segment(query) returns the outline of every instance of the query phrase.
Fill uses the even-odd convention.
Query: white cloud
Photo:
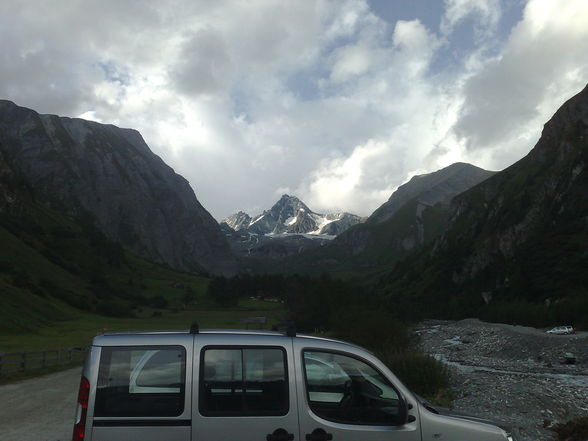
[[[55,0],[42,2],[9,0],[0,3],[0,96],[42,112],[82,116],[140,130],[151,149],[191,182],[200,201],[219,219],[240,208],[255,213],[267,208],[284,192],[295,192],[315,210],[340,209],[366,215],[389,197],[392,190],[415,172],[427,172],[461,159],[483,166],[500,169],[518,159],[531,148],[543,123],[564,99],[582,88],[588,77],[588,4],[583,0],[530,0],[512,33],[495,39],[507,9],[503,0],[446,0],[438,34],[418,20],[385,22],[371,12],[366,0],[307,0],[303,2],[204,0],[116,1]],[[445,58],[462,26],[472,26],[476,43],[457,63]],[[489,59],[487,47],[495,49]]]
[[[411,21],[398,21],[394,29],[393,40],[394,47],[399,51],[395,61],[406,72],[410,75],[416,75],[424,73],[423,71],[427,68],[435,51],[440,45],[438,39],[427,30],[421,22],[417,20]]]
[[[187,95],[196,96],[203,94],[215,93],[226,91],[230,86],[234,72],[233,63],[228,53],[227,44],[222,34],[214,29],[206,28],[198,31],[188,37],[182,45],[176,64],[172,68],[171,75],[178,91]]]
[[[389,146],[384,142],[370,139],[364,145],[360,145],[354,148],[350,156],[336,159],[323,163],[320,169],[316,171],[315,178],[310,185],[308,199],[309,204],[335,210],[354,205],[358,196],[369,199],[368,204],[378,203],[389,194],[389,189],[385,188],[377,192],[365,185],[365,180],[371,177],[366,174],[371,172],[374,168],[389,151]]]
[[[523,19],[513,30],[501,53],[493,59],[489,60],[466,82],[464,87],[465,103],[454,130],[469,151],[471,159],[480,155],[479,149],[486,149],[483,153],[486,165],[497,168],[505,167],[515,159],[524,155],[538,138],[543,124],[565,100],[582,89],[588,78],[588,26],[588,4],[582,0],[565,2],[542,0],[532,0],[526,6]]]
[[[350,80],[359,75],[366,73],[370,67],[372,57],[371,51],[367,48],[360,45],[353,45],[340,48],[333,55],[336,61],[334,62],[331,73],[331,80],[336,83],[342,82]]]
[[[474,30],[476,37],[480,40],[489,36],[495,31],[501,17],[502,11],[500,0],[445,0],[445,13],[440,27],[442,35],[447,35],[454,31],[455,27],[469,17],[473,17],[475,24]]]

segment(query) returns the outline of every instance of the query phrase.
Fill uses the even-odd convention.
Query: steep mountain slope
[[[201,277],[185,273],[181,273],[141,259],[124,250],[119,244],[109,239],[87,219],[76,222],[51,209],[36,202],[33,194],[25,181],[8,165],[1,150],[0,153],[0,333],[15,333],[34,328],[50,321],[64,320],[79,314],[79,309],[111,316],[130,315],[136,307],[150,305],[175,296],[180,297],[184,294],[171,287],[181,281],[182,287],[199,288],[208,282]]]
[[[420,304],[422,313],[441,315],[477,313],[489,302],[491,306],[502,302],[523,301],[555,305],[571,314],[563,318],[567,322],[578,310],[588,318],[588,143],[588,86],[583,91],[566,102],[545,125],[540,140],[525,158],[454,199],[451,204],[449,229],[434,244],[419,255],[402,262],[382,283],[382,289],[397,304]]]
[[[219,274],[232,274],[235,270],[235,262],[224,237],[215,221],[197,200],[187,181],[176,173],[151,151],[137,131],[78,119],[63,118],[53,115],[40,115],[32,110],[20,107],[9,101],[0,101],[0,148],[11,167],[23,177],[34,192],[36,200],[78,219],[90,213],[97,225],[106,235],[140,256],[184,270],[204,270]]]
[[[414,176],[409,182],[400,186],[392,195],[387,202],[381,206],[368,218],[367,223],[373,223],[382,222],[390,218],[405,204],[415,198],[423,205],[432,206],[440,202],[447,202],[456,195],[476,185],[494,174],[494,172],[488,171],[466,163],[456,163],[432,173]]]
[[[445,228],[451,198],[494,174],[469,164],[457,163],[435,172],[426,175],[416,176],[397,190],[390,199],[373,213],[366,222],[353,226],[340,234],[330,243],[288,260],[281,268],[285,271],[321,272],[326,271],[343,275],[363,275],[389,271],[396,261],[414,252],[443,232]]]

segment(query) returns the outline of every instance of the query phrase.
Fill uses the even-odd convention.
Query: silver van
[[[420,441],[428,440],[463,441],[505,441],[514,439],[506,431],[484,420],[449,414],[434,408],[407,389],[386,366],[367,350],[345,342],[316,337],[297,335],[293,332],[201,330],[195,326],[186,331],[111,333],[95,337],[83,369],[73,441],[286,441],[297,440],[320,441]]]

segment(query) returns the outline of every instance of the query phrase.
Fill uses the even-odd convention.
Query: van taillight
[[[76,418],[73,431],[72,441],[81,441],[84,439],[86,418],[89,398],[90,384],[88,380],[84,376],[81,379],[79,390],[77,408],[76,414]]]

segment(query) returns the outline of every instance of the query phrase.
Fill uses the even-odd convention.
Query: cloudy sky
[[[588,0],[156,0],[4,0],[0,4],[0,97],[41,112],[78,117],[139,129],[152,150],[190,181],[199,200],[218,220],[240,209],[254,215],[271,206],[283,193],[295,194],[318,212],[344,210],[367,216],[388,198],[395,188],[413,175],[432,171],[461,160],[488,169],[501,170],[525,155],[537,141],[543,124],[565,100],[581,90],[588,82]]]

